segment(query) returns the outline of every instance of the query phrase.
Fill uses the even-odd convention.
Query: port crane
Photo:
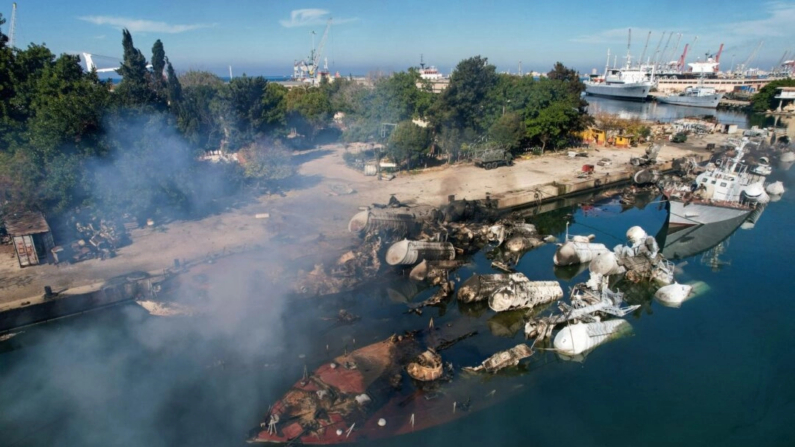
[[[742,63],[737,66],[737,70],[734,73],[735,75],[744,76],[748,70],[749,65],[753,60],[765,41],[760,41],[759,43],[751,53],[747,59]]]
[[[323,70],[320,70],[320,58],[324,51],[332,21],[333,19],[329,18],[324,32],[316,49],[315,46],[315,37],[316,33],[312,30],[312,49],[309,57],[307,61],[302,61],[294,63],[294,78],[314,85],[319,83],[323,76],[328,76],[328,71],[327,58],[324,64]]]

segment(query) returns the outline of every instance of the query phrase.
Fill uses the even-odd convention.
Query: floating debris
[[[472,372],[487,371],[485,372],[495,373],[502,369],[518,365],[520,361],[533,355],[534,353],[530,347],[522,343],[508,350],[498,352],[482,362],[481,365],[474,367],[463,367],[464,370]]]
[[[590,243],[591,237],[574,236],[573,238],[560,245],[556,251],[553,258],[554,265],[559,266],[564,266],[590,262],[593,259],[600,254],[609,252],[609,250],[603,243]]]
[[[682,303],[690,297],[693,290],[692,286],[684,284],[674,283],[661,288],[655,293],[654,297],[662,304],[669,307],[680,307]]]
[[[198,313],[194,308],[183,304],[148,300],[136,300],[135,303],[147,310],[153,316],[171,317],[178,316],[192,316]]]
[[[766,187],[766,192],[771,196],[780,196],[784,194],[785,190],[782,181],[777,181],[770,184]]]
[[[563,291],[560,285],[557,281],[529,281],[523,274],[519,273],[515,280],[495,291],[489,298],[489,307],[493,310],[497,312],[520,308],[532,308],[537,305],[549,303],[563,297]]]
[[[607,287],[607,278],[603,278],[601,286],[598,292],[579,284],[573,288],[570,298],[570,305],[560,304],[561,313],[549,316],[532,318],[525,325],[525,334],[527,338],[535,338],[539,340],[549,338],[557,325],[568,322],[575,321],[596,322],[600,320],[600,315],[609,315],[621,318],[640,307],[640,305],[634,305],[623,307],[624,301],[624,295],[620,292],[614,292]]]
[[[386,254],[386,260],[389,265],[413,265],[423,260],[451,260],[455,259],[455,248],[451,243],[447,242],[419,241],[412,241],[405,239],[392,245],[388,250]]]
[[[423,381],[432,381],[440,378],[443,373],[443,365],[441,356],[432,349],[428,349],[417,357],[415,360],[408,364],[407,371],[410,376],[416,380]]]
[[[568,355],[578,355],[583,354],[592,350],[600,345],[605,343],[631,331],[631,325],[626,321],[622,319],[615,319],[601,322],[585,323],[581,322],[567,326],[560,331],[554,338],[553,345],[556,351],[561,354]]]

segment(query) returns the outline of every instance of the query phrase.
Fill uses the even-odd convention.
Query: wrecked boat
[[[497,290],[511,281],[521,281],[521,278],[525,278],[523,274],[514,273],[512,274],[475,274],[464,282],[459,288],[457,294],[457,299],[464,303],[469,303],[486,300]]]
[[[578,323],[567,326],[557,333],[553,341],[553,345],[555,349],[559,354],[575,356],[587,353],[594,349],[600,345],[631,332],[631,325],[626,321],[622,319],[615,319],[606,321],[587,323]]]
[[[496,312],[500,312],[513,309],[526,308],[532,308],[538,305],[549,303],[559,299],[563,297],[563,291],[560,285],[557,281],[529,281],[523,274],[519,273],[516,277],[507,284],[496,290],[489,298],[489,307]]]
[[[565,266],[583,263],[587,263],[600,254],[609,252],[609,249],[603,244],[589,242],[594,238],[591,236],[586,237],[580,236],[574,236],[559,246],[554,254],[553,261],[555,266]]]
[[[322,444],[345,443],[367,438],[368,433],[379,429],[377,421],[371,418],[379,406],[388,400],[401,385],[401,368],[420,353],[420,344],[412,333],[401,336],[395,336],[335,358],[319,367],[315,372],[302,378],[277,402],[272,406],[253,441],[282,443],[296,441],[306,444]]]
[[[439,379],[443,373],[443,365],[441,356],[434,349],[428,349],[417,357],[415,360],[408,364],[406,369],[408,374],[414,379],[420,381],[433,381]]]
[[[534,353],[530,347],[523,343],[512,348],[497,353],[482,362],[481,365],[474,367],[464,367],[464,371],[476,372],[485,371],[491,373],[495,373],[502,369],[518,365],[520,361],[533,355]]]
[[[447,242],[423,241],[412,241],[405,239],[395,243],[387,250],[386,256],[386,260],[389,265],[413,265],[418,263],[423,260],[432,261],[442,260],[451,261],[455,259],[455,248],[451,243]]]
[[[559,303],[560,313],[548,316],[531,318],[525,324],[525,334],[527,338],[545,339],[550,337],[556,326],[568,322],[599,322],[601,316],[612,316],[621,318],[640,307],[639,305],[633,305],[622,307],[624,303],[624,293],[611,291],[606,284],[608,279],[604,278],[597,292],[581,283],[573,288],[570,298],[570,304]]]

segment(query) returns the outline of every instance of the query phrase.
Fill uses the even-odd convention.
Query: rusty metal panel
[[[20,266],[23,267],[33,265],[37,265],[39,262],[34,242],[32,236],[28,235],[22,236],[14,236],[14,243]]]

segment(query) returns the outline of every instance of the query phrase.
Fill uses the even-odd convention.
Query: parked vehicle
[[[509,150],[501,149],[490,149],[483,152],[474,158],[475,165],[487,169],[492,169],[502,165],[509,166],[513,164],[513,157]]]

